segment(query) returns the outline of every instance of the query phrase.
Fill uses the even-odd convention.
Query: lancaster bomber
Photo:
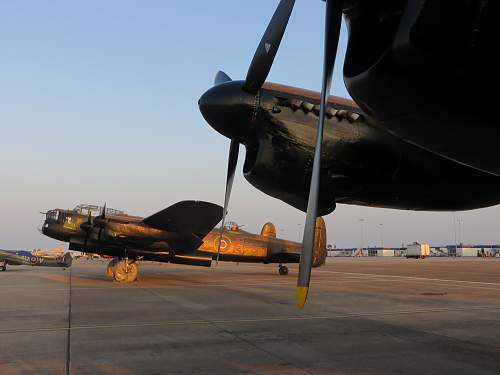
[[[106,275],[116,281],[125,282],[134,282],[138,276],[137,261],[155,261],[189,265],[210,267],[213,260],[240,262],[274,263],[279,265],[279,272],[282,276],[288,273],[287,263],[299,263],[302,245],[298,243],[276,238],[276,229],[272,223],[265,223],[259,236],[243,230],[234,223],[222,231],[212,230],[222,217],[222,207],[211,203],[200,201],[182,201],[146,218],[130,215],[123,211],[91,205],[78,205],[73,210],[59,209],[50,210],[45,213],[46,217],[42,227],[42,233],[52,238],[69,243],[69,249],[113,257],[106,269]],[[326,255],[326,228],[322,217],[317,219],[313,266],[317,267],[324,264]]]
[[[0,250],[0,271],[7,271],[7,265],[12,265],[17,266],[21,265],[34,266],[57,267],[66,268],[71,266],[72,262],[72,258],[70,253],[65,253],[62,257],[58,258],[52,258],[41,256],[36,255],[28,251],[21,250],[17,251],[13,250],[12,251],[6,250]]]
[[[485,207],[500,203],[500,166],[496,145],[500,132],[496,119],[498,58],[492,58],[491,52],[499,42],[498,24],[499,4],[493,1],[443,1],[421,0],[412,1],[326,0],[322,93],[266,82],[294,6],[295,0],[281,0],[259,44],[244,80],[234,81],[225,73],[218,72],[213,86],[199,99],[199,107],[206,121],[220,133],[231,139],[226,185],[225,212],[227,207],[238,156],[239,143],[246,146],[246,157],[243,169],[245,178],[260,190],[307,213],[297,291],[297,304],[302,308],[306,299],[310,277],[315,217],[332,212],[339,203],[412,210],[451,211]],[[344,67],[344,81],[353,100],[329,96],[343,14],[347,22],[349,38]]]

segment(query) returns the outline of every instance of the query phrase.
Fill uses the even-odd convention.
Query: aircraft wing
[[[181,201],[144,219],[143,222],[149,226],[157,229],[185,234],[194,234],[203,239],[209,231],[213,229],[222,218],[223,208],[220,206],[212,203],[201,201]]]

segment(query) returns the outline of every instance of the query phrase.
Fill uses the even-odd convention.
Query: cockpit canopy
[[[242,226],[233,221],[228,221],[230,222],[225,223],[224,228],[225,230],[232,231],[239,231]]]
[[[61,223],[65,222],[70,221],[73,214],[78,214],[87,216],[90,213],[94,217],[101,215],[103,207],[96,205],[80,204],[71,210],[57,209],[50,210],[46,212],[46,222],[54,222]],[[106,208],[106,216],[124,216],[128,214],[124,211],[118,210],[111,208]]]
[[[70,221],[71,221],[71,211],[68,210],[54,209],[46,212],[46,217],[45,224],[54,223],[64,223]]]
[[[59,210],[55,209],[54,210],[50,210],[46,212],[46,219],[49,220],[53,221],[57,221],[59,216]]]
[[[97,216],[101,214],[102,212],[103,207],[101,206],[86,204],[78,204],[72,211],[75,213],[83,214],[84,215],[88,215],[90,211],[92,216]],[[124,211],[118,210],[111,208],[106,208],[106,215],[117,216],[124,216],[128,214]]]

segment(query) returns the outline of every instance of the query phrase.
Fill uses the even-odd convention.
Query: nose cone
[[[57,224],[53,224],[45,222],[42,227],[42,234],[43,234],[48,237],[56,239],[60,239],[62,236],[61,230]]]
[[[242,90],[243,81],[233,81],[221,84],[213,87],[204,93],[198,101],[199,108],[203,116],[210,126],[223,135],[231,139],[241,139],[245,134],[250,122],[254,97]]]

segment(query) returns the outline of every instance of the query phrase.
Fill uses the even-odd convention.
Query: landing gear
[[[136,281],[138,276],[138,267],[135,261],[132,261],[128,259],[123,259],[115,258],[110,261],[107,267],[105,272],[106,276],[118,282],[123,282],[130,283]]]
[[[1,272],[5,272],[7,268],[6,265],[2,265],[1,267],[0,265],[0,270]]]
[[[279,264],[279,275],[287,275],[289,271],[288,267],[281,264]]]

